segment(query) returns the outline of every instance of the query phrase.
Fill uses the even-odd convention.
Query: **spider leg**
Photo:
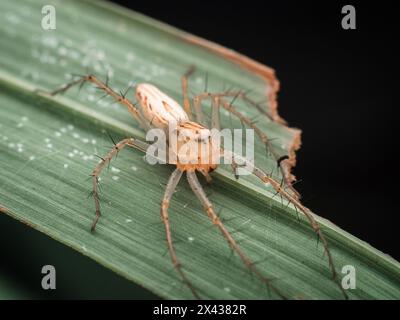
[[[254,130],[266,147],[267,152],[270,152],[274,158],[282,174],[286,187],[291,190],[294,196],[299,200],[301,196],[299,193],[292,185],[292,179],[290,173],[290,169],[288,161],[280,161],[281,157],[275,152],[270,140],[266,134],[255,124],[251,120],[245,116],[234,107],[230,101],[230,103],[225,100],[219,95],[220,98],[218,100],[224,109],[236,116],[239,120],[247,125]]]
[[[191,120],[194,120],[191,118],[193,118],[190,106],[190,102],[188,94],[188,81],[189,77],[193,74],[195,70],[195,66],[192,65],[187,71],[181,78],[182,89],[184,105],[184,108],[188,115]],[[204,115],[202,111],[201,104],[202,100],[207,99],[209,95],[206,91],[204,93],[195,97],[194,96],[193,103],[194,109],[196,116],[196,122],[202,124],[203,124],[204,119]]]
[[[180,169],[176,169],[171,175],[167,184],[161,206],[161,217],[165,227],[168,249],[173,264],[179,274],[184,282],[189,288],[197,300],[201,298],[200,297],[193,286],[184,273],[182,269],[181,264],[178,259],[173,244],[171,234],[169,221],[168,210],[170,200],[181,177],[183,173]]]
[[[286,299],[286,298],[276,287],[272,285],[271,280],[262,275],[255,266],[255,265],[243,252],[224,225],[221,220],[215,212],[211,203],[208,199],[194,171],[187,171],[187,178],[190,186],[194,193],[203,205],[204,209],[209,217],[212,221],[214,225],[216,225],[230,246],[239,256],[247,268],[251,271],[259,278],[276,294],[281,298]]]
[[[149,124],[145,120],[139,111],[132,102],[125,97],[125,95],[115,92],[108,84],[103,82],[93,75],[89,74],[90,75],[83,76],[66,84],[63,85],[57,89],[48,93],[52,96],[63,93],[70,89],[72,87],[76,85],[82,85],[86,82],[90,82],[97,86],[101,90],[106,94],[104,95],[109,95],[115,99],[115,101],[125,106],[132,115],[139,123],[145,130],[150,128]]]
[[[147,149],[147,148],[151,145],[147,143],[137,139],[130,139],[129,143],[128,141],[128,146],[131,147],[132,147],[145,153],[146,153]]]
[[[326,254],[328,258],[328,262],[332,277],[333,281],[337,284],[346,299],[349,299],[345,291],[342,287],[338,278],[337,279],[337,274],[333,259],[329,249],[328,243],[323,233],[314,217],[312,212],[300,202],[300,200],[285,190],[285,186],[276,181],[260,169],[256,167],[251,163],[242,157],[236,155],[234,156],[240,158],[246,165],[255,176],[265,183],[270,183],[277,193],[278,193],[285,198],[295,206],[296,210],[299,209],[307,219],[310,225],[319,238],[323,245]],[[225,154],[230,157],[233,157],[233,153],[227,150],[224,150]]]
[[[204,125],[204,115],[202,109],[202,101],[208,98],[209,98],[210,94],[206,92],[203,93],[194,97],[193,99],[193,103],[196,114],[196,122],[197,122]]]
[[[197,108],[202,105],[201,104],[201,100],[211,96],[216,97],[224,98],[225,97],[232,97],[233,99],[231,103],[238,98],[242,99],[245,102],[250,106],[255,107],[259,112],[267,117],[270,121],[274,121],[273,119],[268,113],[265,109],[260,106],[260,103],[257,103],[248,97],[246,92],[244,91],[237,91],[227,90],[227,91],[220,93],[215,93],[203,92],[194,97],[194,101],[198,100],[198,104]],[[195,107],[196,109],[196,104]]]
[[[238,172],[237,171],[240,166],[237,164],[234,157],[235,157],[235,155],[232,151],[231,164],[231,166],[236,180],[240,179],[239,178]]]
[[[226,90],[226,91],[218,95],[222,97],[233,97],[240,98],[244,101],[249,105],[257,109],[261,113],[265,115],[270,121],[275,121],[262,106],[261,108],[261,103],[258,103],[249,98],[247,94],[248,94],[249,90],[245,91],[240,91]],[[184,107],[190,117],[191,117],[191,113],[189,100],[188,95],[188,81],[189,77],[193,74],[195,70],[195,66],[193,64],[181,78],[182,87],[184,102]],[[204,92],[195,97],[196,99],[198,96],[197,107],[195,103],[196,116],[200,112],[201,115],[203,113],[199,107],[201,104],[201,100],[208,97],[209,93],[207,91],[208,74],[206,74],[206,86]],[[197,122],[202,123],[197,117]],[[202,116],[200,116],[200,117],[202,121]]]
[[[248,102],[252,102],[254,106],[257,105],[248,98],[244,92],[240,91],[237,92],[227,91],[224,93],[219,93],[213,94],[206,92],[201,93],[193,98],[195,111],[196,111],[196,121],[203,124],[203,116],[201,104],[204,99],[211,97],[212,101],[212,128],[218,128],[217,125],[220,126],[219,115],[219,110],[220,106],[238,118],[243,123],[253,129],[264,144],[266,148],[267,154],[271,153],[274,158],[277,165],[280,170],[286,186],[298,200],[301,196],[300,193],[293,187],[292,182],[293,179],[290,172],[290,166],[289,161],[287,161],[278,155],[275,151],[268,136],[250,119],[237,110],[233,105],[234,100],[240,97],[241,98]],[[231,102],[226,101],[223,97],[234,97]]]
[[[192,118],[192,114],[190,105],[190,101],[188,93],[188,81],[189,77],[193,74],[195,70],[195,66],[192,65],[185,73],[181,78],[181,82],[183,99],[183,103],[184,109],[190,118]]]
[[[211,120],[211,128],[219,130],[221,129],[220,126],[220,118],[219,97],[213,97],[212,101]]]
[[[218,98],[214,99],[216,100],[212,100],[212,111],[211,124],[211,128],[214,129],[220,130],[220,121],[219,112],[220,110],[218,104]],[[212,178],[207,170],[199,170],[199,171],[206,179],[208,184],[212,182]]]
[[[235,91],[229,90],[217,95],[222,97],[226,97],[239,98],[246,102],[249,106],[251,106],[255,108],[261,113],[265,115],[269,120],[274,121],[273,119],[268,113],[265,109],[260,106],[260,103],[257,103],[251,99],[247,96],[248,91]]]
[[[106,164],[110,162],[113,157],[117,155],[119,151],[120,151],[127,145],[134,140],[129,138],[130,139],[124,139],[114,145],[112,149],[108,152],[106,156],[100,158],[100,163],[96,166],[91,175],[93,184],[93,190],[92,194],[94,199],[95,207],[95,211],[96,215],[91,227],[91,232],[95,231],[96,226],[99,219],[101,215],[100,206],[100,201],[98,191],[98,178],[101,172],[104,168]]]

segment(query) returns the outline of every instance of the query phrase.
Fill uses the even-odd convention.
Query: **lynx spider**
[[[193,65],[181,78],[183,101],[183,109],[178,103],[151,84],[141,83],[136,86],[136,98],[140,104],[142,112],[122,93],[117,93],[108,84],[108,79],[104,83],[92,74],[82,76],[68,83],[49,93],[53,96],[64,92],[76,85],[82,86],[87,82],[91,82],[107,95],[111,96],[117,102],[125,106],[131,114],[145,130],[155,127],[165,129],[171,120],[177,120],[178,128],[184,128],[190,130],[208,130],[203,124],[202,100],[211,99],[211,128],[220,128],[219,112],[221,107],[236,117],[243,123],[254,130],[260,139],[265,145],[267,150],[275,159],[283,177],[280,183],[252,164],[246,163],[253,169],[252,174],[258,178],[264,183],[268,183],[283,197],[297,209],[304,214],[323,245],[324,251],[328,258],[329,266],[333,280],[339,287],[346,299],[347,295],[338,280],[332,256],[328,247],[328,243],[310,210],[301,203],[299,193],[292,187],[292,179],[285,161],[287,157],[278,158],[271,145],[270,140],[260,128],[233,106],[233,100],[239,98],[256,108],[266,116],[269,116],[260,106],[247,97],[246,93],[242,91],[227,91],[220,93],[211,93],[206,90],[193,98],[193,105],[196,117],[194,121],[188,90],[188,79],[194,72],[195,68]],[[183,281],[191,291],[195,298],[201,299],[196,289],[183,271],[175,250],[172,239],[169,221],[168,210],[170,200],[181,177],[186,172],[188,182],[193,192],[197,197],[211,221],[216,225],[232,249],[240,258],[246,267],[282,299],[287,298],[271,283],[271,279],[267,278],[256,268],[254,263],[241,249],[216,213],[197,177],[195,172],[198,171],[206,177],[207,181],[212,181],[209,173],[215,169],[218,165],[206,164],[191,165],[178,163],[169,178],[161,204],[161,216],[165,229],[168,249],[172,263]],[[111,150],[103,157],[92,173],[93,195],[95,207],[95,217],[90,230],[94,231],[101,215],[98,188],[99,175],[106,165],[120,151],[127,146],[146,151],[149,145],[137,139],[128,138],[115,143]],[[234,160],[231,166],[236,176],[237,165]],[[232,158],[246,160],[232,153]],[[229,151],[220,149],[220,157],[224,151],[225,153]],[[229,102],[227,98],[234,98]]]

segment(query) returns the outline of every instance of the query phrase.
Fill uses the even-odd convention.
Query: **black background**
[[[303,130],[302,147],[298,154],[298,163],[294,172],[302,182],[297,185],[304,197],[304,203],[344,229],[399,260],[400,254],[396,233],[398,226],[395,187],[397,179],[397,159],[393,153],[396,149],[394,104],[398,89],[397,62],[394,45],[400,39],[395,31],[398,19],[393,3],[388,1],[371,2],[311,1],[245,1],[113,1],[184,30],[238,51],[275,69],[282,86],[278,100],[280,113],[290,124]],[[342,15],[341,8],[347,4],[353,5],[356,10],[357,30],[344,30],[341,26]]]

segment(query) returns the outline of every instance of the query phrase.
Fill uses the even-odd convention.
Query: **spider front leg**
[[[188,279],[184,273],[182,269],[181,264],[178,259],[176,253],[173,243],[171,234],[169,221],[168,210],[170,200],[181,177],[183,173],[180,169],[176,169],[171,175],[167,184],[164,196],[162,201],[161,208],[161,217],[165,227],[168,249],[173,265],[176,269],[180,275],[184,282],[189,288],[193,294],[197,298],[195,299],[200,299],[200,297],[197,293],[194,287]]]
[[[134,139],[130,138],[128,139],[124,139],[114,145],[112,149],[109,151],[105,157],[102,157],[100,163],[96,166],[91,175],[92,177],[93,189],[92,194],[94,199],[95,207],[95,213],[96,215],[91,227],[91,232],[95,231],[96,226],[99,219],[101,215],[100,206],[100,201],[98,193],[98,178],[101,172],[104,168],[106,164],[110,162],[113,157],[127,145],[134,143]]]
[[[183,102],[184,108],[190,119],[194,121],[192,111],[190,105],[190,101],[188,91],[189,78],[195,71],[196,67],[192,65],[182,76],[181,79],[182,88]],[[196,117],[196,122],[200,124],[204,124],[204,117],[201,106],[202,100],[209,98],[209,92],[205,92],[199,95],[198,95],[193,98],[193,105]]]
[[[240,91],[234,91],[228,90],[220,94],[221,96],[226,97],[230,97],[234,99],[238,99],[237,98],[241,99],[245,102],[250,106],[255,108],[261,113],[265,115],[270,121],[274,121],[274,120],[268,113],[265,109],[261,107],[261,103],[257,103],[248,97],[247,93],[250,91],[248,90],[247,92],[243,91],[239,90]]]
[[[220,120],[220,112],[219,103],[220,105],[219,97],[216,97],[212,99],[211,116],[211,128],[219,130],[221,129]]]
[[[53,96],[58,94],[63,93],[70,89],[72,87],[79,84],[81,88],[85,82],[90,82],[97,86],[101,90],[107,95],[113,97],[116,101],[125,106],[132,115],[139,123],[144,129],[151,129],[148,123],[143,117],[139,111],[131,101],[126,98],[124,94],[120,94],[114,91],[108,84],[108,79],[105,84],[94,75],[87,75],[79,78],[68,83],[63,85],[57,89],[49,93],[49,94]]]
[[[244,101],[249,105],[257,109],[261,113],[265,115],[271,121],[275,121],[268,113],[265,109],[261,107],[261,103],[257,103],[248,97],[246,92],[242,91],[236,91],[226,90],[222,95],[226,97],[231,97],[235,99],[240,98]],[[184,107],[190,118],[192,118],[192,113],[190,107],[190,102],[188,92],[188,84],[190,76],[195,72],[196,67],[193,64],[185,73],[181,78],[183,99],[184,101]],[[204,119],[201,107],[201,102],[210,96],[210,93],[206,91],[194,97],[193,101],[194,107],[196,114],[196,122],[203,124],[203,119]],[[206,87],[207,85],[207,77],[206,79]]]
[[[240,121],[248,126],[253,129],[260,139],[264,144],[266,148],[267,153],[271,153],[279,169],[280,169],[285,186],[287,188],[291,191],[296,199],[300,199],[301,197],[300,193],[293,187],[292,182],[293,178],[290,172],[290,169],[288,161],[286,161],[286,157],[280,157],[275,151],[268,136],[255,124],[251,120],[245,116],[235,108],[232,104],[232,102],[228,102],[223,99],[224,94],[217,94],[212,96],[212,100],[217,100],[218,105],[222,105],[223,108],[237,117]]]
[[[189,77],[193,74],[195,70],[195,66],[191,66],[185,73],[181,78],[182,91],[183,99],[183,104],[184,108],[190,119],[192,116],[192,114],[190,105],[190,101],[188,93],[188,81]]]
[[[272,285],[271,280],[262,275],[251,260],[244,254],[238,245],[215,212],[211,203],[208,199],[194,171],[187,171],[187,177],[190,187],[201,203],[208,216],[212,221],[214,225],[216,225],[232,249],[238,254],[240,258],[247,268],[251,271],[262,281],[276,294],[283,299],[287,299],[276,287]]]
[[[195,96],[193,99],[193,103],[196,114],[196,122],[201,123],[199,124],[205,125],[204,119],[204,115],[202,109],[202,101],[209,98],[210,94],[207,92],[205,92]]]
[[[211,127],[213,128],[220,129],[220,123],[219,110],[220,106],[238,118],[243,123],[253,129],[264,144],[265,144],[267,153],[271,153],[274,158],[278,168],[281,172],[285,185],[297,199],[301,198],[300,193],[291,185],[295,178],[290,174],[291,166],[287,156],[280,157],[275,151],[267,135],[256,125],[233,106],[233,101],[239,98],[246,102],[249,105],[256,108],[261,113],[273,121],[269,114],[257,103],[250,99],[244,91],[236,91],[236,92],[228,90],[222,93],[215,93],[203,92],[197,95],[193,99],[193,103],[197,122],[204,125],[204,115],[202,109],[202,101],[210,97],[212,101],[212,112]],[[192,66],[182,77],[183,98],[186,99],[190,109],[187,92],[188,90],[188,79],[194,72],[195,68]],[[232,102],[227,102],[224,98],[233,97]]]
[[[100,206],[100,201],[98,193],[98,179],[100,174],[104,168],[106,164],[110,162],[112,158],[118,154],[118,152],[125,148],[125,146],[132,147],[143,152],[146,152],[149,146],[147,143],[133,138],[128,138],[122,140],[114,145],[112,149],[108,152],[106,156],[99,158],[101,159],[100,163],[96,166],[91,175],[92,176],[93,188],[92,194],[94,199],[95,205],[96,215],[94,220],[92,224],[91,231],[93,232],[95,229],[98,221],[101,215]]]

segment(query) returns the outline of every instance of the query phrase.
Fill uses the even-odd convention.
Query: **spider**
[[[269,183],[275,190],[298,210],[304,214],[316,234],[322,243],[328,259],[329,267],[333,280],[339,287],[347,300],[347,295],[338,280],[332,256],[329,250],[327,241],[322,232],[311,211],[301,203],[299,194],[292,186],[293,178],[290,174],[287,162],[287,156],[278,157],[271,145],[270,140],[262,130],[233,106],[233,101],[238,98],[242,99],[268,117],[268,113],[246,96],[244,91],[227,91],[220,93],[211,93],[206,90],[193,98],[192,102],[195,113],[195,120],[192,111],[191,102],[188,93],[188,79],[196,71],[193,65],[181,78],[183,101],[183,107],[170,97],[153,85],[146,83],[141,83],[136,86],[136,98],[138,103],[134,104],[126,98],[126,94],[116,92],[108,84],[108,79],[104,82],[92,74],[80,76],[68,83],[49,93],[53,96],[64,92],[76,85],[82,86],[87,82],[92,83],[107,95],[127,108],[130,113],[146,131],[151,128],[168,129],[173,123],[176,131],[184,131],[193,133],[185,138],[197,145],[206,143],[206,157],[213,156],[219,157],[226,156],[231,157],[232,161],[231,165],[236,177],[236,173],[239,166],[235,159],[240,159],[242,163],[251,168],[250,172],[264,183]],[[281,298],[286,299],[277,287],[272,284],[270,279],[265,276],[256,268],[254,263],[242,250],[225,226],[215,211],[196,175],[196,171],[204,175],[207,181],[211,181],[210,173],[217,168],[218,164],[210,163],[201,157],[197,163],[180,162],[179,157],[177,161],[173,163],[176,167],[169,178],[161,204],[161,218],[165,228],[168,249],[172,263],[174,267],[195,298],[200,299],[198,292],[184,272],[175,250],[172,239],[168,210],[171,198],[181,178],[185,172],[191,189],[201,203],[206,213],[213,223],[220,231],[232,249],[240,258],[246,267],[252,272],[275,293]],[[281,183],[275,180],[269,175],[249,161],[227,150],[213,148],[212,144],[209,139],[200,137],[199,132],[207,132],[212,128],[220,129],[220,121],[219,112],[222,107],[246,125],[253,129],[265,145],[268,152],[274,157],[283,177]],[[150,144],[133,138],[127,138],[115,143],[112,148],[100,161],[91,174],[93,187],[92,194],[95,206],[95,217],[90,230],[94,231],[101,215],[98,185],[100,174],[106,165],[122,150],[127,146],[146,151]],[[207,99],[211,99],[211,128],[207,128],[203,123],[204,119],[202,108],[202,102]],[[136,105],[140,103],[140,110]],[[229,103],[228,98],[232,99]]]

